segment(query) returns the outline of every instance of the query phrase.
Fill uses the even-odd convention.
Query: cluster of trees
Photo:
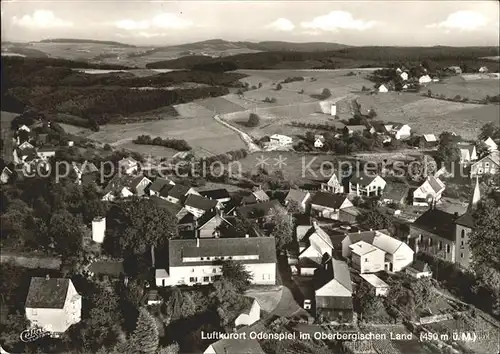
[[[160,137],[151,138],[151,136],[147,135],[140,135],[132,142],[136,144],[147,145],[153,145],[162,146],[180,151],[187,151],[191,150],[191,146],[183,139],[164,139]]]
[[[438,149],[436,153],[436,158],[439,163],[444,164],[453,163],[459,161],[461,156],[459,148],[457,142],[461,140],[461,138],[449,132],[442,132],[439,136],[439,142]]]
[[[260,117],[256,114],[254,113],[250,113],[248,120],[246,123],[246,126],[249,127],[255,127],[259,126],[260,122]]]
[[[491,96],[487,95],[484,99],[484,103],[492,103],[499,104],[500,102],[500,95]]]
[[[300,81],[304,81],[304,77],[300,76],[296,76],[294,77],[288,77],[281,82],[284,83],[288,83]]]
[[[268,103],[275,103],[277,102],[276,98],[272,97],[266,97],[263,101],[263,102]]]
[[[244,69],[273,69],[336,68],[385,67],[395,62],[399,62],[409,67],[414,63],[426,62],[431,69],[436,65],[446,67],[458,64],[469,70],[487,65],[491,66],[492,62],[479,58],[489,56],[498,56],[497,49],[492,47],[465,47],[461,48],[449,47],[368,47],[352,47],[333,50],[307,52],[303,51],[269,51],[240,54],[218,58],[199,57],[195,58],[187,57],[147,64],[152,68],[182,68],[191,69],[197,67],[207,68],[211,70],[222,68],[227,70]]]
[[[336,126],[335,125],[323,124],[306,123],[302,122],[293,121],[289,123],[291,126],[305,128],[318,130],[322,130],[334,132],[340,132]]]

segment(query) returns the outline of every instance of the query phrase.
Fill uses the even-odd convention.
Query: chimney
[[[200,241],[199,237],[196,238],[197,242],[196,240],[197,244],[196,242],[196,247],[198,247],[199,249],[200,245]]]

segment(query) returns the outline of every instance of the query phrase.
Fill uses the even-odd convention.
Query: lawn
[[[484,99],[487,95],[492,96],[500,95],[500,81],[497,79],[489,79],[467,80],[462,79],[460,80],[455,80],[450,82],[446,81],[441,83],[434,83],[426,87],[426,89],[430,89],[434,95],[443,95],[448,98],[453,98],[459,94],[462,98],[466,97],[472,100],[479,100]]]

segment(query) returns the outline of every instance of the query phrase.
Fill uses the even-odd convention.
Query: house
[[[272,134],[274,135],[270,136],[270,143],[277,146],[284,146],[292,144],[293,139],[290,137],[285,135],[277,134]]]
[[[402,72],[400,73],[400,77],[403,81],[407,81],[409,77],[408,73],[406,72]]]
[[[352,134],[357,133],[361,134],[367,129],[365,125],[346,125],[344,128],[344,133],[348,134],[349,135],[354,135]]]
[[[496,173],[500,170],[500,151],[493,151],[488,155],[479,160],[471,165],[470,174],[471,178],[479,177],[483,175],[492,175]]]
[[[0,175],[0,181],[2,184],[6,184],[9,181],[13,174],[13,172],[9,167],[4,165],[2,161],[2,163],[3,167],[1,171],[2,171]]]
[[[197,218],[201,217],[205,213],[210,210],[215,209],[218,204],[217,200],[212,200],[201,196],[196,194],[188,194],[184,202],[184,207],[188,212],[192,214]]]
[[[314,276],[315,302],[315,308],[316,318],[322,319],[328,322],[347,323],[352,321],[353,317],[352,284],[349,269],[346,263],[330,257],[330,261],[325,262],[324,266],[316,271]]]
[[[149,192],[150,196],[159,196],[162,189],[167,186],[172,186],[176,184],[172,181],[167,179],[161,178],[156,178],[154,182],[150,185]]]
[[[385,258],[385,252],[369,243],[362,240],[349,246],[351,253],[351,267],[356,270],[361,274],[366,273],[372,273],[382,271],[384,270]]]
[[[236,318],[234,323],[236,328],[240,326],[249,326],[260,320],[260,316],[261,308],[259,304],[256,299],[251,298],[247,298],[248,300],[247,306],[243,310],[240,315]]]
[[[212,190],[203,191],[199,192],[199,194],[204,197],[213,200],[215,200],[222,204],[225,203],[229,202],[231,199],[231,197],[226,189],[216,189]]]
[[[317,148],[323,148],[324,144],[324,139],[316,138],[314,142],[314,147]]]
[[[52,147],[42,147],[37,150],[37,155],[41,158],[45,160],[51,157],[54,157],[56,153],[56,149]]]
[[[346,222],[350,224],[356,224],[359,219],[360,215],[364,214],[361,210],[353,206],[354,207],[351,207],[340,209],[339,214],[339,221],[344,222]]]
[[[322,190],[327,191],[328,191],[335,194],[344,192],[344,188],[340,182],[339,183],[339,179],[335,173],[334,173],[327,182],[328,183],[322,183],[321,188]]]
[[[370,173],[366,173],[362,171],[359,171],[351,176],[349,183],[349,193],[359,196],[377,196],[382,195],[384,189],[386,185],[386,181],[381,177],[379,175],[372,172]]]
[[[418,260],[417,259],[414,263],[405,270],[407,274],[418,279],[424,277],[430,277],[432,276],[432,272],[428,264],[422,261]]]
[[[363,241],[385,252],[384,270],[392,272],[397,272],[402,270],[413,262],[414,251],[406,244],[386,234],[387,230],[380,230],[376,231],[361,231],[349,233],[345,236],[341,243],[342,245],[342,255],[344,258],[351,259],[352,248],[350,246],[355,244],[360,241]]]
[[[486,66],[482,66],[478,71],[480,73],[488,73],[489,70],[488,69]]]
[[[99,170],[93,162],[85,161],[81,164],[72,161],[72,167],[77,177],[75,181],[76,184],[83,185],[94,182],[98,179],[99,175]]]
[[[144,176],[136,176],[130,183],[130,191],[131,191],[137,196],[142,196],[147,195],[147,188],[152,184],[151,180]]]
[[[168,241],[168,262],[163,269],[157,264],[156,277],[156,286],[192,285],[199,284],[209,284],[220,278],[222,270],[221,261],[230,260],[243,264],[247,271],[251,272],[253,277],[252,284],[261,284],[274,285],[276,281],[276,249],[274,237],[247,237],[240,238],[177,239]]]
[[[438,142],[438,140],[434,134],[425,134],[423,135],[424,145],[427,147],[433,147],[437,146]]]
[[[119,174],[115,174],[112,179],[111,179],[103,190],[104,194],[102,198],[103,201],[113,201],[117,198],[126,198],[130,197],[134,195],[131,185],[133,178],[130,176],[122,176]]]
[[[254,195],[257,202],[266,202],[270,200],[270,199],[266,192],[259,187],[258,187],[254,189],[252,193]]]
[[[272,215],[274,208],[281,206],[278,200],[271,200],[267,202],[250,204],[241,206],[235,209],[234,215],[237,216],[249,219],[258,219],[262,220],[266,219]]]
[[[489,137],[483,141],[486,146],[488,146],[489,151],[491,152],[496,151],[498,150],[498,146],[495,142],[491,137]]]
[[[29,133],[31,131],[29,127],[25,125],[21,125],[18,129],[18,131],[23,130]]]
[[[407,139],[411,136],[411,127],[407,124],[396,124],[391,126],[391,128],[388,132],[391,136],[398,140],[402,140]]]
[[[175,204],[184,203],[186,198],[190,195],[195,195],[199,196],[199,193],[194,190],[193,188],[179,184],[173,185],[167,185],[160,191],[159,197],[168,201]],[[214,203],[217,204],[217,202]]]
[[[460,162],[463,163],[467,163],[478,160],[477,152],[475,144],[468,143],[464,142],[459,142],[457,145],[460,151],[461,156],[460,158]]]
[[[218,208],[212,208],[199,217],[197,217],[188,212],[183,213],[183,216],[179,218],[178,225],[179,233],[194,238],[206,238],[219,237],[219,227],[225,223],[230,226],[231,224],[222,214]]]
[[[307,240],[301,239],[299,246],[298,264],[301,276],[312,276],[314,273],[320,266],[325,258],[328,259],[333,255],[334,246],[330,235],[326,232],[314,221],[313,226],[308,228],[312,231]]]
[[[209,345],[207,349],[202,354],[243,354],[241,353],[250,354],[265,354],[261,347],[259,343],[256,339],[244,339],[236,338],[222,339]]]
[[[428,75],[424,75],[418,78],[420,79],[418,80],[420,85],[424,85],[429,83],[433,81],[432,80],[430,76]]]
[[[453,73],[457,74],[462,74],[462,70],[460,66],[451,66],[447,68],[449,71],[455,72]]]
[[[291,203],[296,203],[301,210],[301,211],[305,211],[307,207],[307,203],[311,197],[310,193],[308,191],[304,191],[291,188],[293,189],[290,189],[286,197],[284,202],[286,207],[287,206]]]
[[[445,189],[445,185],[439,178],[432,176],[428,176],[426,180],[413,192],[413,206],[429,206],[429,203],[434,203],[439,202]]]
[[[25,141],[19,145],[18,148],[18,149],[22,151],[22,150],[33,149],[34,149],[34,146],[30,143],[27,141]]]
[[[382,280],[374,274],[360,274],[361,278],[362,278],[370,285],[373,290],[373,294],[376,296],[380,296],[385,297],[388,293],[390,288],[389,285]]]
[[[344,208],[352,207],[353,205],[350,201],[345,195],[339,194],[333,194],[329,192],[317,191],[310,201],[311,209],[311,215],[325,218],[338,220],[340,210]]]
[[[52,278],[48,277],[33,277],[31,280],[25,304],[25,310],[26,316],[32,326],[41,328],[56,335],[63,333],[72,325],[81,321],[82,298],[76,290],[71,280],[67,278]]]
[[[377,91],[378,89],[378,92],[382,93],[386,93],[389,92],[388,86],[387,86],[383,84],[382,83],[379,87],[378,85]]]
[[[126,174],[129,175],[133,174],[138,172],[139,166],[139,162],[131,157],[125,157],[118,162],[118,165],[121,171]]]
[[[409,185],[405,182],[388,182],[383,192],[382,202],[389,204],[405,204],[408,196],[409,190]]]

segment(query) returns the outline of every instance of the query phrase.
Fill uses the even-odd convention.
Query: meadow
[[[495,96],[500,94],[500,79],[482,79],[480,78],[476,80],[470,80],[458,79],[450,82],[436,83],[430,85],[425,89],[430,89],[434,95],[443,95],[448,98],[453,98],[458,95],[462,98],[468,98],[472,100],[481,100],[487,96]]]

